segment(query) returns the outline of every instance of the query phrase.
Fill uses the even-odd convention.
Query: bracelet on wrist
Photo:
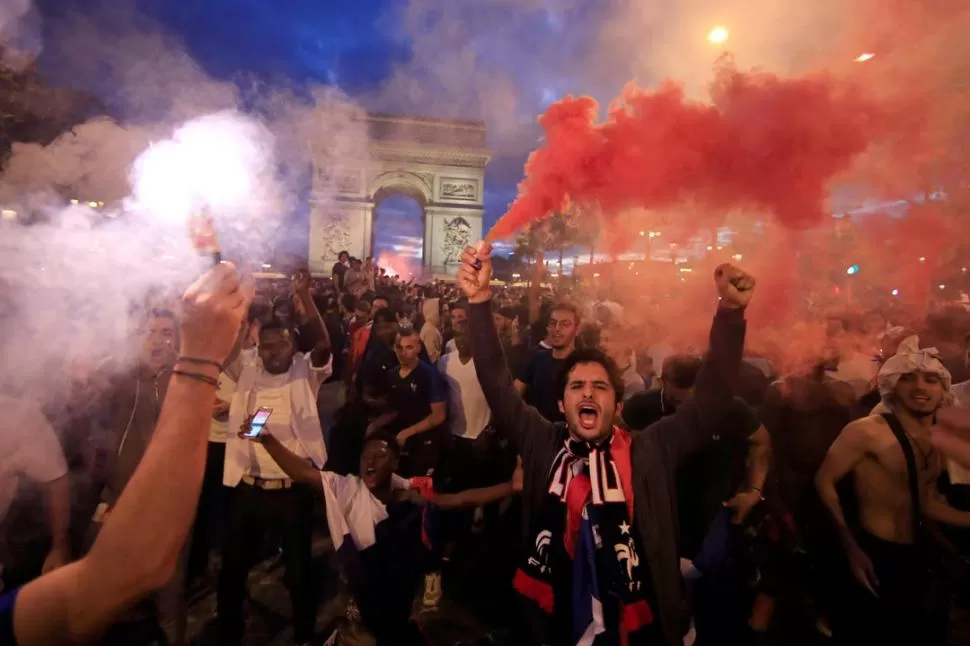
[[[176,363],[187,363],[201,365],[208,365],[216,367],[221,371],[224,367],[222,363],[211,359],[187,356],[180,355],[177,359]]]
[[[180,376],[195,380],[217,388],[219,384],[218,379],[209,376],[201,373],[174,369],[171,373],[176,376]]]

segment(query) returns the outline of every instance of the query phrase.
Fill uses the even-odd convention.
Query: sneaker
[[[422,604],[424,608],[436,608],[439,604],[442,596],[441,583],[441,572],[434,572],[425,575],[425,586]]]

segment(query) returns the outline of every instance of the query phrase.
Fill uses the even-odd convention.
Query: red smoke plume
[[[570,202],[598,206],[607,218],[631,206],[657,210],[690,201],[699,205],[699,216],[707,222],[691,222],[696,226],[717,224],[726,209],[749,208],[766,211],[788,228],[803,229],[823,221],[827,182],[850,166],[882,129],[883,116],[877,104],[855,86],[821,74],[786,80],[767,73],[742,73],[726,66],[718,71],[711,93],[711,105],[686,100],[680,86],[668,81],[652,92],[630,85],[610,108],[607,121],[597,124],[598,103],[590,97],[568,97],[551,106],[539,121],[546,133],[544,145],[530,156],[518,198],[488,234],[490,239],[504,238],[551,213],[564,210]]]

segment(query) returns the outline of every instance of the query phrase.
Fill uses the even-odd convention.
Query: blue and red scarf
[[[633,535],[633,498],[630,457],[631,438],[628,432],[615,427],[611,437],[598,445],[567,439],[553,462],[546,495],[537,516],[532,550],[515,576],[514,585],[519,593],[532,600],[548,615],[567,608],[571,610],[571,643],[581,646],[628,643],[630,635],[653,623],[653,614],[645,596],[648,576],[646,565],[642,567]]]

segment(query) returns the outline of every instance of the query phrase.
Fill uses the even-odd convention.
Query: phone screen
[[[262,432],[272,412],[272,409],[262,408],[256,411],[250,424],[250,430],[243,435],[248,438],[255,438]]]

